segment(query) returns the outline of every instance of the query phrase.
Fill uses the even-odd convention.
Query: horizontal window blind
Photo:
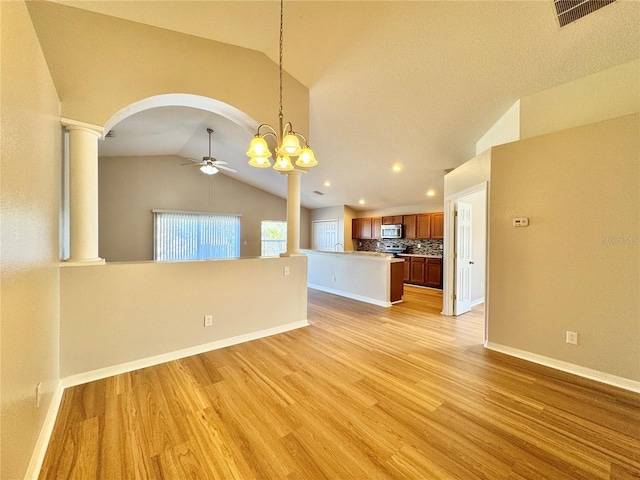
[[[235,215],[226,215],[192,212],[178,212],[154,211],[154,260],[161,261],[173,261],[236,258],[240,256],[240,217]]]

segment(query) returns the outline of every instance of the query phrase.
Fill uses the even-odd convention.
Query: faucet
[[[342,251],[344,251],[344,245],[341,243],[336,243],[334,246],[334,251],[337,252],[341,250],[338,250],[338,246],[341,246],[342,247]]]

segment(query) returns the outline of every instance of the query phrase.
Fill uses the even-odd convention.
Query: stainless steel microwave
[[[402,224],[397,224],[395,225],[381,225],[381,239],[398,239],[402,238]]]

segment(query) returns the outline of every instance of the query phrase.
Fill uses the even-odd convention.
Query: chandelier
[[[301,134],[294,131],[291,122],[283,123],[283,0],[280,0],[280,7],[279,67],[279,131],[267,124],[260,124],[247,152],[250,158],[249,165],[259,168],[267,168],[271,166],[270,158],[274,156],[270,150],[266,141],[266,137],[273,136],[276,144],[274,169],[283,172],[290,171],[295,168],[291,161],[291,157],[298,157],[294,165],[302,167],[314,167],[317,163],[314,154],[309,146],[306,138]],[[301,139],[305,143],[303,148],[300,144]]]

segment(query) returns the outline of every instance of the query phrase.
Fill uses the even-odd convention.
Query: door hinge
[[[457,296],[456,294],[452,294],[452,298],[453,300],[457,300]]]
[[[457,217],[458,216],[458,212],[454,210],[453,212],[452,210],[452,215],[453,217]]]
[[[455,252],[452,253],[452,258],[455,259],[457,258],[457,253]]]

